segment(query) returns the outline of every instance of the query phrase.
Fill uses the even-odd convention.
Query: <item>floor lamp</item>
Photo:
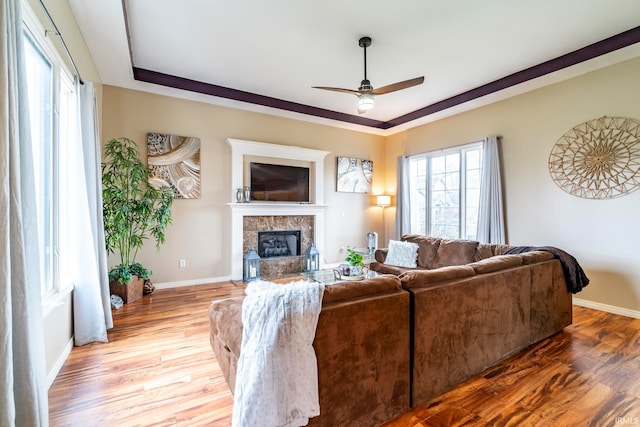
[[[382,243],[386,248],[388,245],[386,239],[386,233],[385,212],[385,208],[391,204],[391,195],[378,195],[376,199],[376,204],[382,208],[382,220],[383,224],[382,235]]]

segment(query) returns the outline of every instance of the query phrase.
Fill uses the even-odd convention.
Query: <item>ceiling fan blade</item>
[[[371,93],[375,95],[380,95],[400,90],[404,89],[424,83],[424,76],[415,78],[400,82],[399,82],[378,88],[374,89]]]
[[[341,88],[331,87],[322,87],[314,86],[311,88],[340,92],[358,95],[361,93],[359,91],[355,90]]]

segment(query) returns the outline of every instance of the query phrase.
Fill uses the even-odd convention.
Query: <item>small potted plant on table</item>
[[[143,296],[143,282],[149,278],[151,272],[136,261],[137,252],[142,246],[144,240],[153,237],[158,248],[165,241],[164,230],[171,222],[171,207],[174,195],[173,190],[168,186],[155,187],[149,183],[150,174],[149,170],[140,159],[136,143],[126,137],[108,141],[104,146],[105,161],[102,165],[103,213],[106,249],[108,253],[119,252],[121,262],[109,271],[110,292],[120,296],[125,303],[137,300]]]
[[[357,280],[363,278],[366,273],[362,255],[351,248],[347,248],[347,255],[345,261],[349,264],[341,264],[339,267],[339,272],[340,278],[336,274],[336,278],[340,279],[353,280]]]

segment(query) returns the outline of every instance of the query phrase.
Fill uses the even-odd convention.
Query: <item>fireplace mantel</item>
[[[247,155],[307,161],[312,163],[313,180],[312,185],[313,203],[260,202],[238,203],[232,202],[228,204],[231,211],[231,279],[237,279],[242,277],[243,260],[243,217],[248,216],[314,216],[314,236],[316,248],[323,254],[325,229],[324,221],[326,205],[324,205],[324,159],[330,152],[319,150],[234,139],[226,139],[232,150],[232,189],[244,187],[243,174],[245,162],[244,156]],[[234,191],[229,191],[230,196],[234,196]]]

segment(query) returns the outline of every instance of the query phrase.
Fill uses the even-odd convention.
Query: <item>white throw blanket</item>
[[[243,336],[237,370],[232,421],[233,427],[266,426],[302,426],[308,424],[309,418],[319,415],[318,381],[316,356],[312,345],[321,308],[324,289],[324,284],[303,281],[286,284],[277,284],[260,280],[248,284],[242,310]]]

